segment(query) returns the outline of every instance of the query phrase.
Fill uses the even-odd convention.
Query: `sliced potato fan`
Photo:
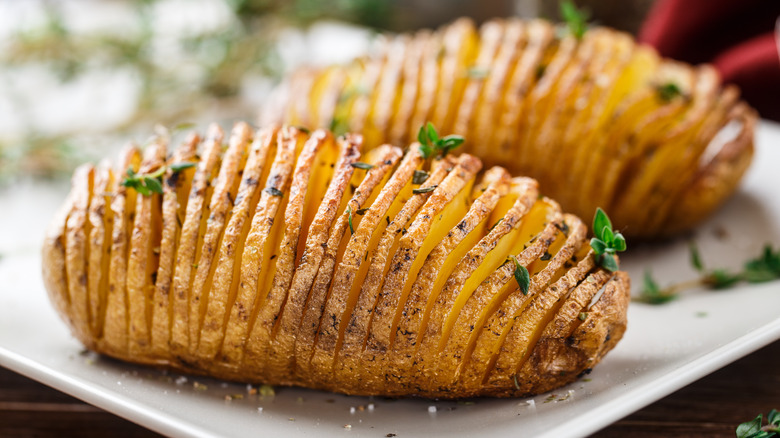
[[[155,138],[143,151],[128,146],[114,169],[108,162],[80,167],[74,175],[72,192],[49,229],[43,250],[43,276],[52,301],[77,338],[91,349],[120,359],[233,380],[326,389],[349,394],[454,398],[477,396],[519,396],[546,391],[569,382],[594,365],[615,345],[625,331],[629,286],[625,274],[604,269],[588,245],[586,226],[575,216],[564,213],[556,202],[541,195],[536,180],[512,176],[502,167],[485,168],[472,154],[431,156],[416,142],[405,151],[387,144],[364,152],[364,137],[353,133],[338,137],[325,130],[310,132],[292,126],[270,126],[255,132],[246,123],[237,123],[229,134],[213,124],[203,138],[193,133],[169,153],[168,137]],[[417,52],[432,38],[443,38],[450,44],[461,43],[468,26],[448,34],[421,38]],[[367,119],[390,126],[390,119],[374,109]],[[456,78],[449,86],[469,89],[473,84]],[[439,113],[441,120],[456,119],[457,113]]]
[[[387,142],[406,143],[414,140],[420,126],[429,121],[445,132],[465,136],[464,152],[478,156],[487,166],[501,165],[513,173],[537,178],[543,191],[556,199],[566,210],[586,218],[599,206],[612,215],[617,227],[629,236],[647,238],[666,236],[691,228],[711,213],[733,192],[752,159],[756,112],[738,98],[738,90],[732,85],[723,86],[712,66],[695,67],[660,58],[652,48],[637,44],[629,35],[602,27],[591,28],[579,39],[545,20],[494,19],[477,28],[470,20],[462,18],[437,30],[383,37],[369,55],[347,64],[319,69],[307,67],[289,77],[277,90],[276,97],[261,109],[261,122],[288,123],[364,133],[366,151]],[[738,127],[736,136],[717,136],[728,124]]]

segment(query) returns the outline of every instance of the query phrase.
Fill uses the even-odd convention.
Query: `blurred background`
[[[299,64],[343,62],[365,51],[376,34],[437,26],[464,15],[480,22],[495,16],[516,16],[558,19],[558,1],[543,0],[323,0],[51,0],[0,0],[0,186],[28,178],[57,178],[67,175],[77,163],[110,154],[130,139],[142,144],[157,123],[175,131],[184,124],[200,125],[212,120],[226,122],[236,118],[254,120],[258,109],[277,80]],[[780,0],[581,0],[575,2],[589,11],[593,23],[622,29],[657,47],[661,54],[690,62],[713,62],[725,79],[740,85],[746,98],[765,117],[780,120],[780,69],[775,22],[780,14]]]

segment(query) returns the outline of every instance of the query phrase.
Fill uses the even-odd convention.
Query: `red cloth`
[[[780,0],[658,0],[651,10],[640,32],[639,40],[655,47],[664,56],[696,64],[704,62],[712,63],[720,72],[724,81],[738,85],[745,99],[758,110],[762,117],[780,121],[780,61],[775,24],[780,14]]]

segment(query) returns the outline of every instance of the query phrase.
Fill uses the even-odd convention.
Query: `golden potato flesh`
[[[633,237],[650,238],[672,235],[700,223],[734,191],[752,159],[756,112],[738,98],[737,88],[723,85],[712,66],[695,67],[660,58],[651,47],[637,45],[629,35],[601,27],[589,29],[580,40],[544,20],[495,19],[477,28],[466,18],[438,29],[381,38],[371,54],[346,65],[322,69],[306,68],[291,76],[278,88],[276,96],[261,111],[261,122],[301,124],[341,131],[363,132],[366,150],[387,142],[405,144],[415,140],[419,127],[429,120],[442,131],[466,137],[464,152],[475,155],[488,166],[499,165],[516,174],[538,179],[542,191],[556,199],[566,210],[586,218],[598,207],[605,209],[622,232]],[[717,137],[726,125],[738,125],[739,133],[731,138]]]
[[[47,233],[43,250],[43,276],[54,305],[76,337],[93,350],[119,359],[238,381],[311,387],[350,394],[454,398],[477,396],[520,396],[546,391],[569,382],[594,365],[617,343],[625,329],[629,289],[627,275],[598,267],[588,245],[586,226],[576,216],[564,213],[556,202],[540,195],[535,179],[515,177],[499,166],[484,170],[480,160],[469,154],[426,157],[416,142],[405,152],[388,144],[363,153],[363,136],[353,134],[337,137],[325,130],[310,132],[290,126],[270,126],[255,133],[246,123],[237,123],[229,135],[213,124],[203,138],[193,133],[169,155],[167,137],[159,137],[143,150],[125,149],[115,169],[106,160],[98,166],[84,165],[74,173],[72,191]],[[530,280],[524,291],[517,282],[515,260],[528,271]],[[153,180],[140,187],[128,182],[133,173]]]

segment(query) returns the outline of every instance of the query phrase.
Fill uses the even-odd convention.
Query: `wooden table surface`
[[[780,409],[780,340],[619,421],[594,435],[598,437],[733,437],[737,424],[754,418],[759,412],[765,414],[773,408]],[[160,435],[6,369],[0,368],[0,437],[149,437]]]

